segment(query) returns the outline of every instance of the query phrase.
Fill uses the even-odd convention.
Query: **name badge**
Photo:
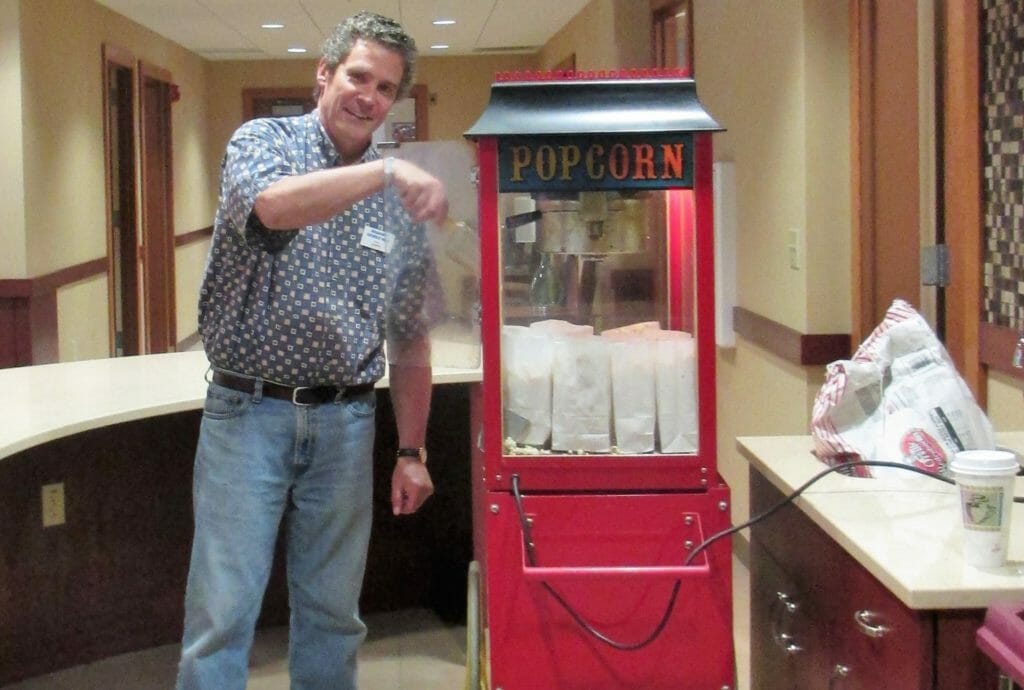
[[[364,227],[361,239],[361,245],[370,249],[381,252],[386,254],[390,252],[395,242],[395,238],[393,234],[382,229],[367,225]]]

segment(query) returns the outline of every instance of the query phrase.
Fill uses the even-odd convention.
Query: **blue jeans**
[[[244,690],[247,681],[249,652],[271,568],[278,527],[284,515],[287,541],[287,575],[290,609],[289,666],[293,690],[347,690],[356,688],[356,654],[367,631],[357,611],[371,527],[375,393],[371,391],[332,403],[303,407],[278,399],[262,397],[260,389],[249,395],[211,383],[208,389],[197,448],[193,491],[195,530],[186,595],[183,643],[177,690]]]

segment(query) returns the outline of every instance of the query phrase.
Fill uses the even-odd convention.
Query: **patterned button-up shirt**
[[[200,335],[212,366],[289,385],[350,385],[375,381],[384,374],[384,337],[407,339],[425,334],[429,324],[425,311],[427,286],[436,284],[436,271],[423,226],[411,223],[392,187],[365,199],[329,221],[292,231],[267,230],[252,211],[257,195],[276,180],[341,164],[340,158],[315,112],[297,117],[253,120],[241,126],[229,142],[223,164],[220,201],[199,300]],[[363,161],[379,159],[379,153],[371,147],[363,156]],[[389,252],[382,247],[394,240]],[[366,241],[368,234],[379,241]]]

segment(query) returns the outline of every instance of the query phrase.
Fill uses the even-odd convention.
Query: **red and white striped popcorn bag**
[[[831,466],[852,461],[886,461],[906,464],[939,474],[945,474],[947,464],[960,449],[994,448],[994,434],[990,423],[943,347],[925,320],[905,301],[895,300],[883,320],[859,347],[851,359],[833,362],[826,367],[826,380],[816,396],[812,410],[811,427],[815,456]],[[869,477],[897,471],[889,468],[854,466],[847,471],[854,476]]]

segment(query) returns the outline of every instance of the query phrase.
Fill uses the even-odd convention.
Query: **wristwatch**
[[[397,451],[397,457],[409,457],[418,459],[420,463],[427,465],[427,452],[426,448],[421,446],[422,447],[415,447],[399,448]]]
[[[394,158],[389,156],[384,158],[383,162],[384,176],[384,186],[389,187],[391,186],[394,174]]]

